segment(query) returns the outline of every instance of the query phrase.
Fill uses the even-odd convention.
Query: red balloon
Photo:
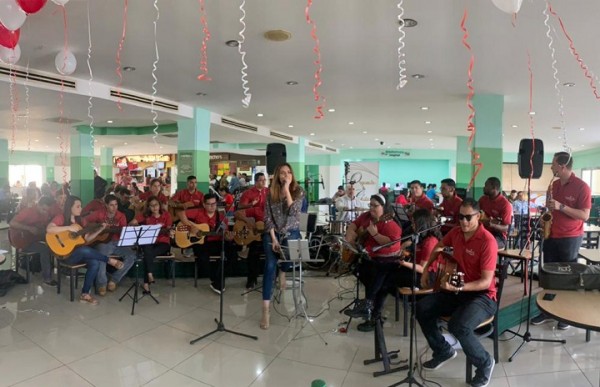
[[[46,4],[47,0],[17,0],[17,2],[24,12],[28,14],[32,14],[37,12],[41,10],[45,4]]]
[[[8,30],[5,26],[0,23],[0,45],[10,49],[13,49],[18,43],[20,35],[20,29],[13,31]]]

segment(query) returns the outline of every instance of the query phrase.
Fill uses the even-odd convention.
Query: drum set
[[[348,268],[346,263],[342,262],[341,258],[345,249],[353,248],[350,244],[345,241],[345,235],[349,222],[343,221],[330,221],[329,223],[317,225],[316,230],[310,237],[309,244],[311,256],[320,261],[306,264],[313,269],[328,269],[326,274],[328,277],[330,273],[346,272]]]

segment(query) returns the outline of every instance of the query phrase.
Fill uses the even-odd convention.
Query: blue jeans
[[[274,254],[272,247],[272,241],[270,233],[263,233],[263,245],[265,253],[265,265],[263,277],[263,300],[268,302],[271,298],[275,279],[275,275],[278,261],[280,260],[279,254]],[[287,246],[287,239],[302,239],[299,230],[290,230],[284,238],[279,237],[279,242],[281,246]],[[291,262],[281,264],[281,270],[288,270],[291,266]]]
[[[543,252],[543,263],[558,262],[576,262],[577,260],[579,248],[581,247],[583,236],[579,236],[577,237],[555,238],[549,238],[544,241]]]
[[[85,294],[90,293],[90,291],[98,272],[100,263],[103,262],[105,265],[108,261],[108,257],[102,254],[98,251],[88,246],[82,246],[76,248],[70,256],[64,261],[70,264],[86,263],[87,267],[82,291]]]
[[[112,240],[110,242],[97,244],[94,248],[102,254],[106,256],[113,255],[117,255],[122,257],[124,263],[124,267],[112,273],[111,280],[117,284],[127,273],[134,264],[136,258],[136,254],[131,247],[121,247],[117,246],[118,241]],[[106,263],[100,261],[98,273],[96,277],[96,287],[105,287],[108,281],[106,267]]]
[[[425,297],[417,303],[416,316],[426,340],[433,351],[433,358],[445,357],[450,353],[451,347],[445,340],[438,327],[438,318],[442,316],[451,316],[448,326],[449,332],[457,338],[461,345],[465,354],[475,367],[479,369],[489,365],[493,359],[486,351],[474,333],[474,329],[481,323],[496,313],[497,303],[482,292],[469,292],[456,294],[445,292],[440,292]]]

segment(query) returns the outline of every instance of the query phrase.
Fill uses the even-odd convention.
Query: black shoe
[[[52,280],[48,281],[44,281],[43,283],[48,286],[52,287],[56,287],[58,284],[55,280]]]
[[[444,356],[433,357],[432,359],[423,363],[422,366],[424,369],[432,371],[432,370],[436,370],[440,368],[447,362],[452,359],[454,359],[457,355],[457,351],[453,348],[451,348],[451,352]]]
[[[484,387],[488,386],[491,380],[493,371],[495,364],[494,358],[491,358],[491,364],[487,366],[482,369],[477,369],[474,378],[472,379],[471,386],[474,387]]]
[[[557,329],[562,330],[566,330],[570,328],[570,325],[559,321],[557,324]]]
[[[357,325],[357,330],[361,332],[370,332],[374,331],[376,326],[376,322],[373,318],[362,323]]]
[[[371,319],[371,315],[373,308],[373,302],[369,299],[365,300],[359,301],[352,310],[345,310],[345,314],[353,318],[362,318],[366,320]]]
[[[256,280],[252,281],[248,280],[245,287],[248,290],[252,289],[257,285],[257,281]]]
[[[540,325],[544,323],[553,320],[549,316],[544,313],[542,313],[537,316],[531,319],[530,321],[532,325]]]

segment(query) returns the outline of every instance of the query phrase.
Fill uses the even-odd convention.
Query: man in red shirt
[[[191,175],[187,177],[187,188],[177,191],[173,197],[169,201],[169,207],[173,208],[177,210],[182,210],[193,208],[201,208],[203,201],[203,193],[197,189],[197,181],[196,176]]]
[[[424,194],[423,185],[419,180],[414,180],[409,184],[410,189],[410,193],[409,204],[415,207],[410,213],[414,212],[414,210],[423,208],[432,211],[434,207],[434,203]]]
[[[123,267],[112,273],[110,282],[108,280],[105,262],[100,262],[98,273],[96,277],[96,287],[98,295],[103,296],[106,294],[106,290],[115,291],[119,282],[128,272],[135,262],[136,255],[131,247],[117,246],[119,239],[121,229],[127,225],[125,215],[118,210],[118,199],[113,193],[105,196],[104,200],[105,208],[93,212],[84,219],[86,223],[108,224],[107,233],[100,234],[100,237],[107,237],[106,241],[97,244],[93,247],[105,256],[118,255],[123,259]]]
[[[471,386],[488,386],[495,363],[493,358],[485,349],[474,333],[474,329],[481,323],[494,315],[496,308],[496,294],[495,271],[498,250],[494,237],[479,222],[480,215],[478,203],[468,197],[461,205],[458,217],[460,227],[453,228],[437,245],[433,250],[428,261],[425,265],[421,279],[421,286],[426,287],[429,281],[427,268],[438,259],[438,255],[446,247],[453,247],[453,256],[458,265],[458,271],[464,272],[464,286],[457,287],[445,281],[440,284],[442,291],[429,295],[418,302],[416,316],[424,335],[433,351],[432,359],[421,364],[427,370],[436,370],[457,355],[456,351],[443,337],[437,324],[438,318],[442,316],[453,316],[448,323],[448,329],[459,341],[466,356],[477,369]]]
[[[443,235],[447,234],[452,228],[458,225],[458,216],[462,200],[456,193],[456,184],[454,180],[450,178],[448,178],[441,181],[441,193],[444,201],[441,204],[441,210],[438,211],[440,215],[448,218],[445,224],[440,228]]]
[[[479,206],[484,213],[485,217],[482,222],[487,230],[494,235],[499,249],[503,249],[506,244],[508,229],[512,221],[512,206],[508,200],[501,192],[501,187],[500,180],[495,177],[491,177],[486,180],[484,187],[484,194],[479,200]]]
[[[52,218],[51,210],[55,203],[54,198],[47,196],[42,196],[39,200],[36,206],[23,209],[17,213],[10,223],[9,234],[11,238],[11,242],[15,243],[17,239],[23,239],[24,242],[29,242],[23,249],[24,252],[33,252],[39,254],[43,280],[44,284],[55,287],[57,285],[56,281],[52,279],[52,271],[51,252],[47,244],[43,242],[44,237],[46,233],[46,227]]]
[[[228,219],[217,211],[217,196],[211,193],[207,193],[203,198],[203,208],[185,211],[181,217],[181,223],[190,227],[190,233],[194,234],[199,231],[193,224],[204,224],[208,225],[211,232],[217,234],[206,236],[203,244],[193,244],[193,251],[196,258],[196,263],[199,267],[200,271],[209,274],[211,281],[210,287],[215,293],[219,294],[225,290],[225,285],[221,280],[221,267],[222,263],[220,258],[216,265],[210,265],[210,256],[221,256],[222,243],[220,227],[224,227],[228,231]],[[233,237],[233,233],[225,230],[224,254],[230,265],[234,263],[237,257],[236,246],[232,243]]]
[[[256,231],[256,222],[264,222],[264,211],[268,190],[266,187],[266,178],[264,174],[259,172],[254,175],[255,185],[243,192],[238,205],[238,209],[233,216],[237,220],[245,222],[248,226]],[[257,283],[257,279],[260,271],[259,264],[259,257],[264,251],[263,245],[262,241],[254,241],[248,245],[249,250],[247,259],[248,269],[246,289],[251,289],[255,287]]]
[[[547,208],[551,213],[553,217],[551,228],[550,237],[544,240],[543,249],[543,262],[576,262],[583,237],[583,226],[590,216],[591,202],[591,190],[589,186],[572,172],[573,158],[568,152],[559,152],[554,154],[551,168],[554,175],[557,179],[551,184],[551,197],[547,201]],[[551,320],[548,316],[542,313],[531,320],[532,325],[538,325]],[[558,322],[557,329],[567,329],[570,325]]]

